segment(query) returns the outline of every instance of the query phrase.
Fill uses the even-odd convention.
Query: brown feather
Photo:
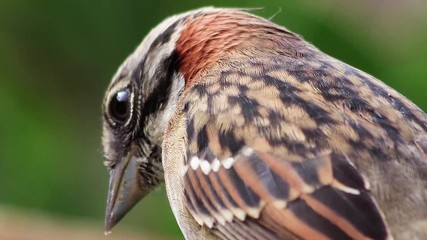
[[[180,71],[186,80],[187,87],[191,86],[195,80],[199,78],[203,71],[210,68],[214,64],[218,62],[224,55],[242,48],[248,47],[254,44],[269,44],[274,45],[279,43],[285,39],[289,39],[289,43],[294,44],[294,42],[300,40],[296,35],[281,28],[276,28],[269,22],[265,20],[237,10],[232,11],[219,11],[202,14],[186,19],[185,23],[185,27],[176,43],[176,49],[180,58]],[[281,47],[282,51],[288,49]]]
[[[321,52],[291,32],[266,20],[234,10],[214,10],[192,15],[185,20],[185,26],[177,43],[179,70],[186,80],[186,87],[179,101],[177,116],[182,124],[171,123],[164,139],[169,144],[176,139],[186,138],[183,161],[186,166],[184,189],[189,198],[190,213],[197,219],[211,217],[215,221],[207,228],[226,239],[256,239],[265,235],[277,239],[389,239],[410,236],[415,239],[424,237],[423,232],[410,232],[411,225],[427,219],[427,160],[424,141],[427,134],[427,116],[416,106],[404,97],[380,81]],[[189,166],[193,156],[207,166],[204,172]],[[218,221],[220,208],[233,215],[232,221]],[[249,223],[256,226],[257,232],[244,231]],[[174,131],[185,129],[182,135],[174,136]],[[165,151],[177,150],[166,145]],[[250,148],[253,154],[243,153]],[[169,157],[163,161],[175,161]]]

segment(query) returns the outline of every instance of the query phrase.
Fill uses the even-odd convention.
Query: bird
[[[119,68],[108,86],[103,103],[103,131],[102,140],[105,158],[104,165],[108,168],[110,176],[107,201],[105,227],[107,233],[142,199],[164,183],[173,215],[185,239],[309,239],[427,239],[427,115],[411,101],[378,79],[323,52],[292,31],[269,20],[255,15],[251,9],[205,7],[169,17],[151,30],[141,43]]]

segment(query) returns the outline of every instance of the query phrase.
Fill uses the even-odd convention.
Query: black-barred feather
[[[209,162],[196,156],[191,156],[192,162],[185,175],[185,194],[189,196],[190,208],[196,219],[212,218],[208,222],[204,221],[207,226],[216,229],[229,238],[246,239],[263,239],[267,235],[273,239],[281,239],[286,235],[293,235],[301,238],[310,239],[324,238],[329,239],[387,239],[388,231],[381,213],[368,190],[361,175],[356,172],[345,156],[333,153],[324,153],[319,156],[299,162],[291,162],[273,154],[256,151],[249,147],[245,147],[232,158],[221,161],[219,167],[211,167],[216,160]],[[225,210],[232,214],[235,207],[243,211],[243,217],[233,214],[231,220],[226,222],[220,212]],[[221,188],[221,192],[228,200],[237,203],[233,206],[226,203],[212,190]],[[268,221],[260,217],[266,211],[276,211],[276,217]],[[278,232],[271,226],[272,222],[281,226],[284,233]],[[334,174],[338,172],[338,177],[343,178],[344,171],[349,174],[349,180],[345,179],[337,180]],[[246,229],[246,222],[251,222],[253,226],[253,232]],[[294,193],[294,198],[290,199],[288,193],[290,187]],[[219,186],[214,187],[210,179],[217,179],[221,180],[214,183]],[[303,226],[311,227],[311,231],[306,231]]]

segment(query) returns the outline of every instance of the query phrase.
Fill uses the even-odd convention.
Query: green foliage
[[[426,81],[427,43],[427,4],[415,0],[399,4],[400,1],[357,1],[345,3],[339,0],[311,1],[233,1],[175,1],[168,0],[146,1],[136,0],[114,1],[110,0],[38,1],[25,0],[17,1],[0,0],[0,204],[11,205],[28,209],[32,208],[58,215],[94,219],[102,224],[106,197],[108,174],[102,165],[101,130],[101,104],[105,88],[121,61],[134,49],[151,27],[169,15],[207,5],[239,7],[264,7],[254,13],[268,18],[274,15],[273,21],[299,33],[322,50],[381,79],[414,101],[423,108],[427,109]],[[168,234],[180,234],[167,204],[165,193],[163,189],[143,201],[121,224],[137,230],[157,231]]]

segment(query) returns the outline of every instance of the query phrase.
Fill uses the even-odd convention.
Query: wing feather
[[[292,162],[271,153],[256,151],[249,147],[245,147],[234,156],[232,161],[228,163],[221,162],[220,167],[211,167],[211,171],[203,171],[200,164],[195,164],[187,169],[184,178],[185,194],[188,198],[188,206],[191,213],[199,223],[208,227],[227,239],[369,239],[387,239],[388,231],[381,213],[372,197],[362,176],[358,173],[345,156],[331,152],[325,152],[316,157],[299,162]],[[208,161],[201,158],[199,161]],[[208,163],[213,165],[213,160]]]
[[[374,78],[325,55],[318,55],[313,59],[294,59],[282,56],[266,54],[249,59],[244,63],[234,62],[228,69],[225,63],[218,72],[206,75],[202,82],[191,87],[185,101],[186,107],[188,151],[185,159],[190,159],[185,176],[185,193],[191,213],[198,221],[226,239],[392,239],[387,223],[372,194],[389,213],[391,208],[382,195],[398,187],[392,186],[385,190],[378,186],[387,178],[372,179],[386,168],[384,162],[402,160],[389,171],[402,173],[399,164],[419,172],[410,163],[416,149],[409,143],[406,128],[411,124],[399,113],[412,111],[410,103],[396,105],[397,93]],[[411,193],[408,189],[395,198],[410,204],[403,196]],[[386,216],[392,224],[401,220],[390,214]],[[368,174],[373,187],[372,193],[368,181],[361,172]],[[391,180],[399,184],[401,179]],[[198,161],[191,165],[194,158]]]

